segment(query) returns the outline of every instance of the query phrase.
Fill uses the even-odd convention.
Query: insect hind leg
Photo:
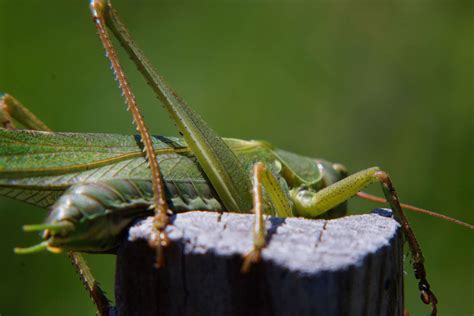
[[[68,255],[80,278],[84,286],[88,292],[91,298],[96,306],[98,314],[102,316],[110,316],[113,309],[109,301],[104,292],[101,288],[98,283],[93,276],[87,263],[82,255],[76,252],[69,252]]]
[[[34,130],[51,131],[49,127],[39,119],[23,105],[15,98],[9,94],[0,92],[0,123],[3,128],[10,129],[16,129],[14,122],[15,121],[26,127],[26,128]]]
[[[9,94],[0,92],[0,123],[4,129],[15,129],[14,120],[27,128],[31,130],[52,131],[49,127],[15,98]],[[112,308],[109,301],[104,292],[100,287],[98,283],[93,276],[87,263],[81,254],[74,252],[68,252],[68,256],[70,259],[83,284],[97,308],[100,315],[109,315]]]
[[[154,222],[154,233],[152,237],[151,246],[155,248],[157,255],[156,266],[160,267],[164,265],[164,257],[163,253],[164,249],[170,243],[165,230],[170,221],[170,217],[171,211],[167,203],[164,183],[153,146],[152,138],[141,113],[134,95],[120,63],[117,54],[106,27],[106,15],[108,11],[112,9],[110,1],[104,0],[90,0],[90,7],[94,23],[97,29],[99,37],[106,52],[106,55],[110,62],[115,76],[126,102],[127,108],[131,113],[133,117],[133,122],[141,137],[141,141],[143,145],[144,151],[151,173],[154,202],[155,215]]]

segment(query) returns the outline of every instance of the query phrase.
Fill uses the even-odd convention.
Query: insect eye
[[[332,166],[341,176],[346,177],[350,174],[349,173],[346,167],[343,165],[339,163],[334,163]]]
[[[282,169],[282,164],[279,160],[275,160],[274,163],[276,173],[281,173]]]
[[[50,238],[51,236],[51,232],[48,230],[44,230],[42,236],[43,239],[46,240]]]

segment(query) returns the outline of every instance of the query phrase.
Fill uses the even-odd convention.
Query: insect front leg
[[[27,128],[32,130],[51,131],[49,127],[30,111],[14,97],[6,93],[4,94],[0,94],[0,117],[1,123],[4,128],[12,130],[15,129],[14,120]],[[93,276],[89,267],[86,261],[82,255],[76,252],[68,252],[68,256],[71,261],[83,284],[97,308],[99,314],[104,316],[109,315],[109,311],[111,310],[110,302],[96,280]]]
[[[291,192],[292,199],[295,205],[298,215],[309,217],[315,217],[327,211],[354,196],[368,185],[375,182],[380,182],[385,196],[393,212],[396,219],[401,225],[404,234],[408,242],[413,259],[412,265],[415,272],[415,276],[419,281],[419,287],[422,301],[426,304],[432,304],[432,315],[436,315],[437,311],[437,300],[434,294],[431,292],[429,284],[426,279],[426,274],[424,266],[424,259],[418,242],[400,205],[399,199],[388,174],[377,167],[374,167],[355,173],[317,192],[315,192],[305,189],[293,189]]]
[[[252,264],[261,260],[261,253],[266,244],[265,237],[265,223],[263,215],[264,211],[263,191],[263,187],[265,187],[268,196],[275,212],[278,217],[292,217],[292,206],[277,180],[270,171],[266,168],[265,164],[261,162],[254,163],[253,172],[253,186],[252,190],[253,200],[253,209],[255,217],[253,232],[253,247],[251,251],[244,256],[244,260],[241,271],[245,273],[249,271]]]

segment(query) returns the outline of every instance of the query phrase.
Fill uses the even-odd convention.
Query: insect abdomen
[[[147,180],[136,180],[114,179],[110,180],[75,184],[65,191],[63,195],[54,203],[49,217],[49,221],[58,221],[66,217],[75,222],[94,217],[108,213],[116,213],[120,218],[136,217],[137,212],[145,215],[149,212],[152,201],[152,196],[151,181]],[[222,205],[215,193],[206,182],[183,181],[166,181],[165,184],[169,199],[168,203],[173,211],[177,212],[193,210],[202,210],[215,211],[222,210]]]

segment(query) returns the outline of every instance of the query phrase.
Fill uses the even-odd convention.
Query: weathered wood
[[[128,239],[118,250],[116,277],[116,307],[119,315],[402,315],[403,301],[402,239],[398,223],[390,218],[390,212],[379,210],[377,214],[350,216],[334,220],[308,220],[297,218],[267,218],[268,246],[263,253],[263,262],[253,267],[249,274],[240,273],[242,254],[251,249],[253,215],[226,213],[222,215],[206,212],[189,212],[176,215],[169,229],[169,235],[173,242],[166,252],[166,267],[158,270],[153,267],[155,255],[144,240],[150,233],[151,217],[138,223],[130,229]]]

